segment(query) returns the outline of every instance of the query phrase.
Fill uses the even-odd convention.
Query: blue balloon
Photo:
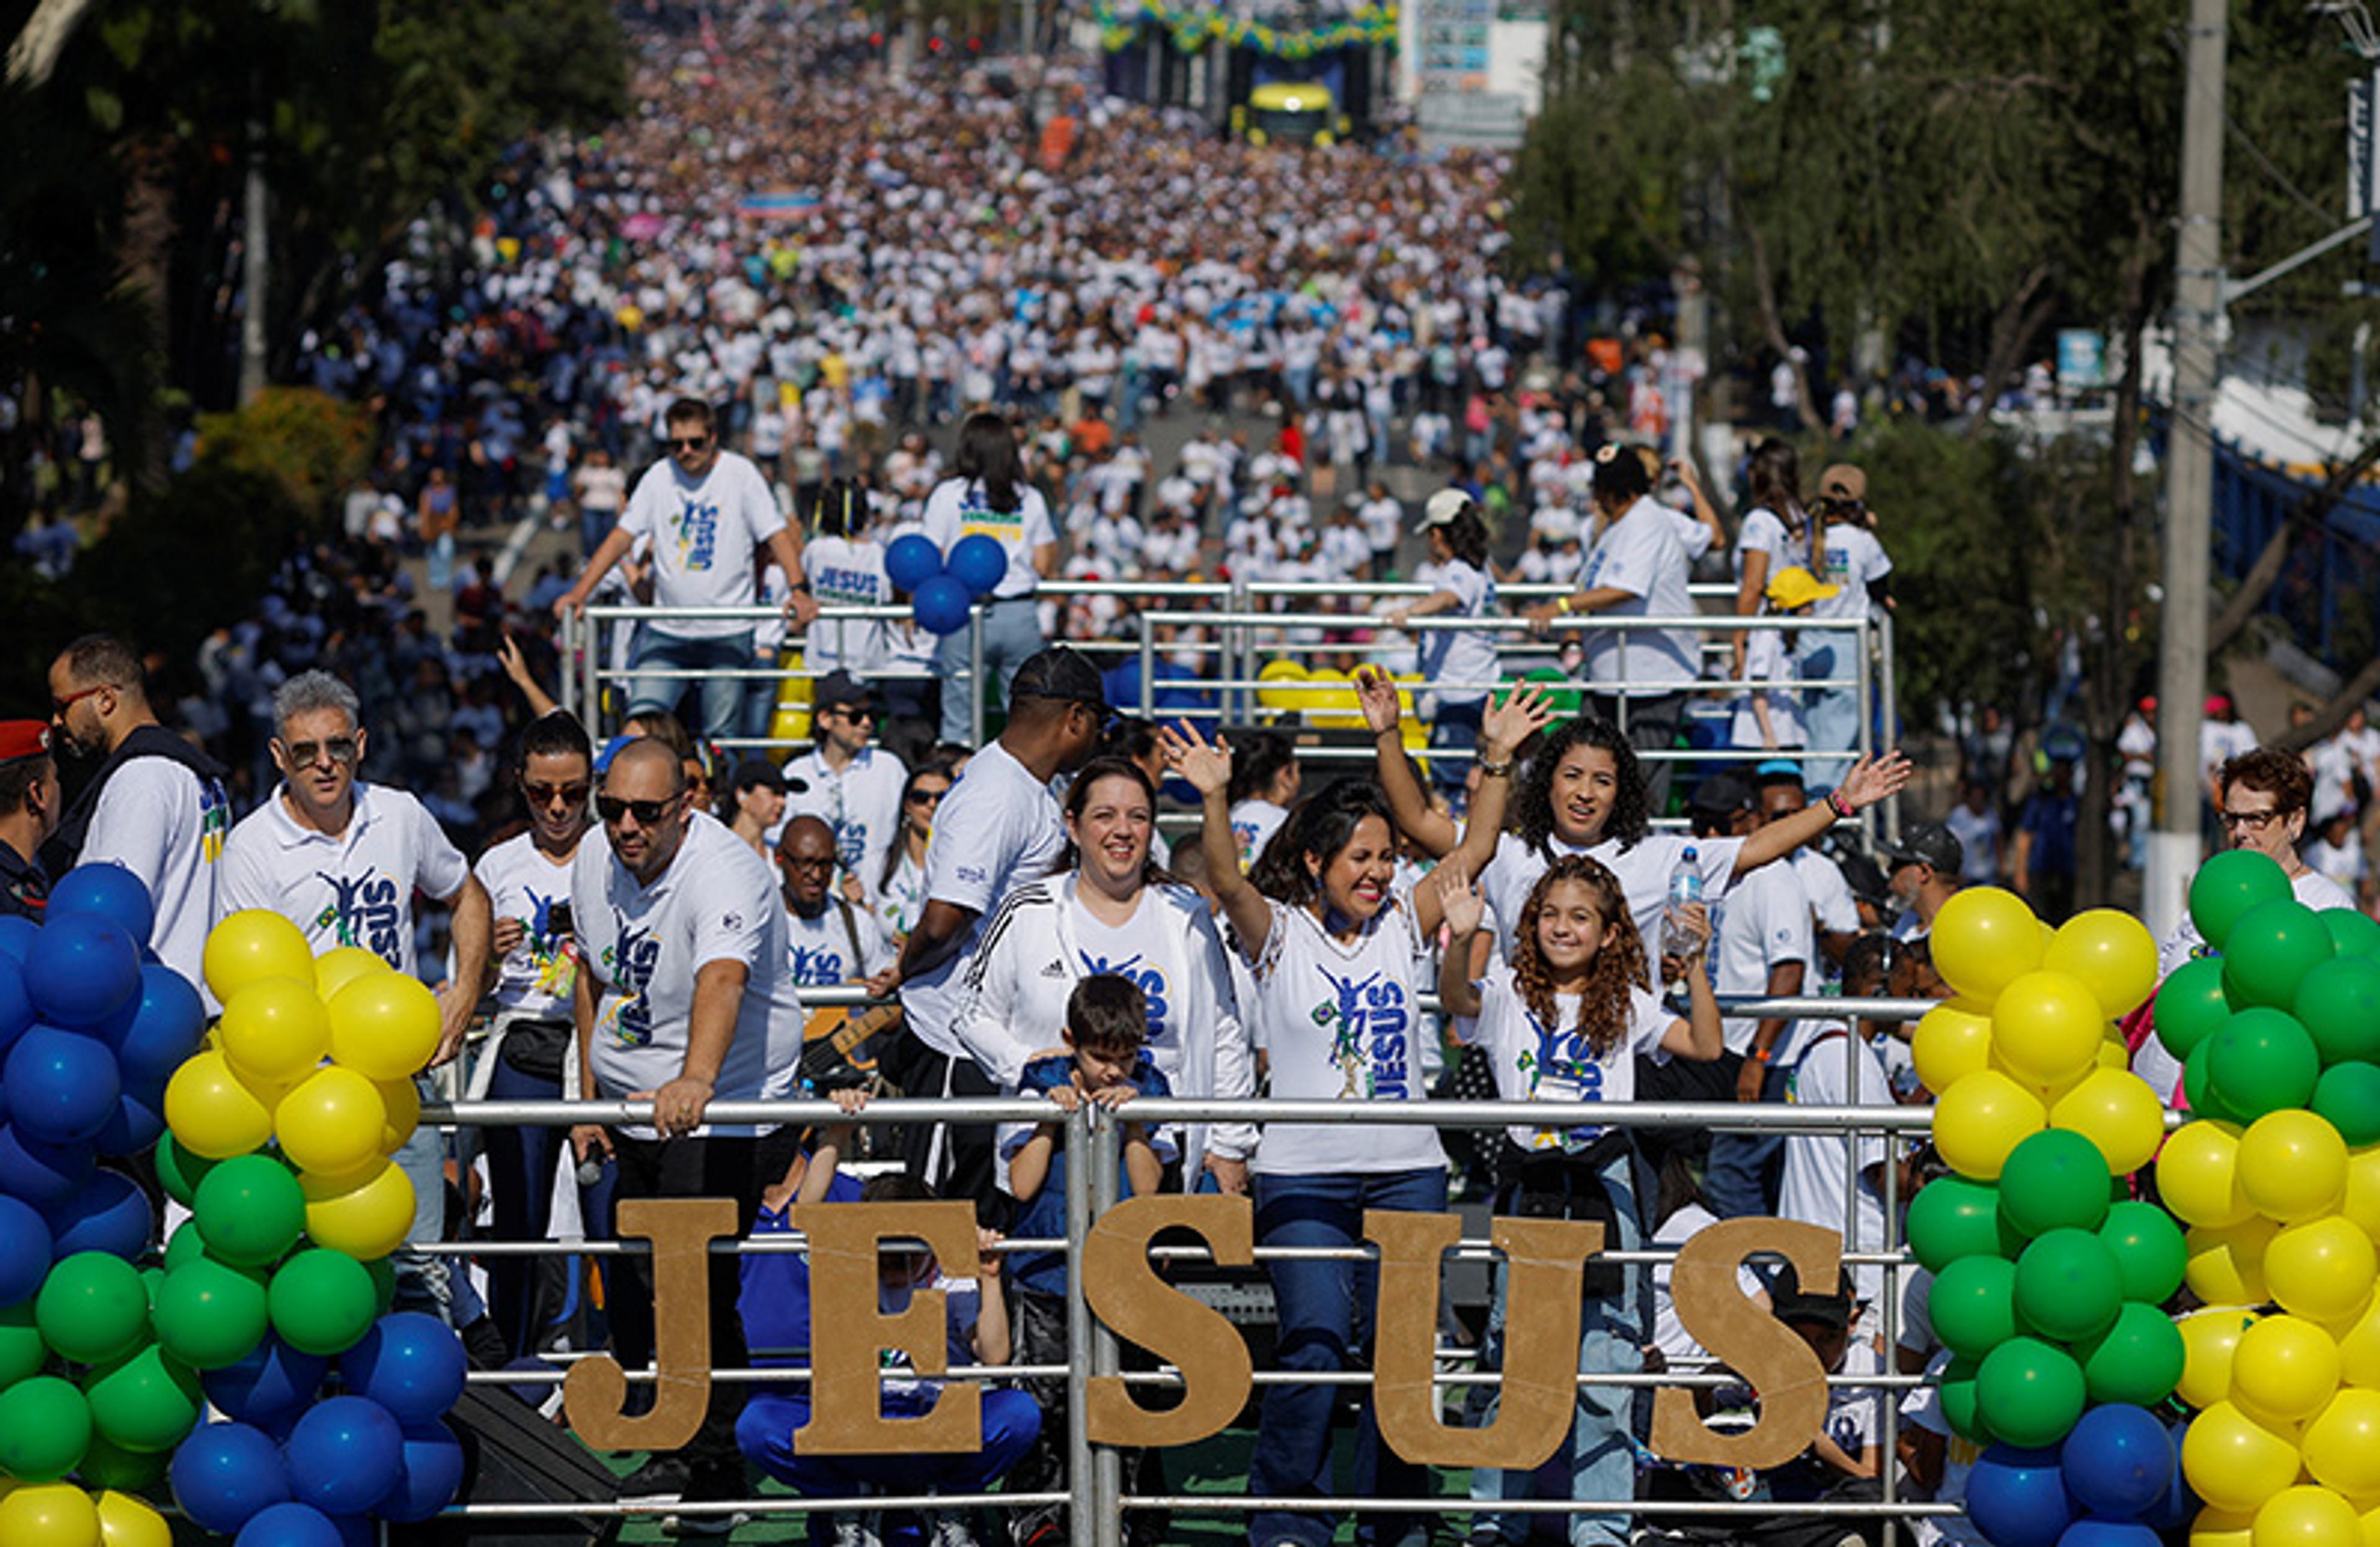
[[[201,1374],[201,1381],[208,1401],[236,1420],[268,1428],[285,1419],[294,1420],[315,1398],[331,1361],[292,1347],[270,1334],[256,1348],[236,1364]]]
[[[290,1488],[280,1448],[269,1436],[252,1426],[233,1421],[203,1424],[184,1440],[175,1454],[168,1472],[175,1499],[187,1516],[202,1529],[232,1536],[267,1508],[290,1502]]]
[[[997,539],[980,532],[962,538],[952,549],[948,556],[947,573],[965,586],[971,599],[978,600],[990,596],[1008,572],[1008,554]]]
[[[26,987],[40,1016],[58,1027],[88,1027],[104,1020],[140,991],[140,948],[131,934],[111,920],[91,914],[69,914],[50,919],[41,932],[39,944],[25,960]]]
[[[148,1198],[130,1177],[112,1170],[99,1169],[67,1199],[45,1211],[47,1221],[55,1237],[56,1255],[61,1258],[81,1251],[101,1251],[137,1262],[149,1249],[155,1231],[155,1215]]]
[[[27,1031],[9,1051],[0,1071],[8,1091],[11,1124],[28,1136],[55,1144],[68,1144],[93,1139],[114,1113],[121,1090],[115,1059],[104,1044],[90,1037],[49,1025],[37,1025]]]
[[[153,1078],[161,1084],[196,1053],[206,1020],[205,1006],[196,988],[174,970],[161,966],[142,967],[140,993],[131,1004],[129,1019],[109,1022],[101,1034],[115,1050],[126,1083],[143,1078]]]
[[[416,1427],[435,1421],[454,1407],[463,1395],[468,1365],[462,1341],[455,1332],[433,1317],[419,1312],[399,1312],[381,1318],[354,1346],[339,1357],[339,1370],[349,1389],[382,1406],[403,1427]]]
[[[2059,1538],[2058,1547],[2162,1547],[2162,1541],[2157,1531],[2137,1521],[2093,1517],[2076,1520]]]
[[[38,1017],[25,982],[23,962],[18,957],[0,950],[0,1052],[5,1052]],[[0,923],[23,922],[12,917]]]
[[[296,1498],[332,1515],[361,1514],[373,1510],[398,1485],[403,1469],[403,1431],[395,1419],[378,1404],[361,1396],[345,1395],[322,1401],[298,1418],[283,1447]]]
[[[2186,1419],[2174,1421],[2168,1428],[2168,1441],[2176,1459],[2171,1480],[2164,1495],[2143,1515],[2143,1522],[2161,1531],[2177,1529],[2192,1522],[2204,1506],[2179,1463],[2182,1441],[2190,1421]]]
[[[127,867],[107,860],[79,864],[51,888],[44,921],[53,923],[69,914],[90,914],[114,921],[136,942],[148,940],[154,925],[154,905],[147,888]]]
[[[1969,1473],[1966,1502],[1970,1519],[1996,1547],[2056,1547],[2076,1515],[2055,1450],[2023,1450],[1998,1443],[1979,1457]]]
[[[32,1206],[15,1198],[0,1196],[0,1309],[30,1300],[41,1287],[55,1255],[53,1236],[47,1221]]]
[[[300,1503],[291,1502],[271,1505],[253,1516],[240,1530],[232,1547],[344,1547],[345,1539],[339,1524],[315,1507]]]
[[[2096,1407],[2086,1412],[2063,1441],[2060,1453],[2066,1487],[2076,1504],[2095,1515],[2126,1521],[2149,1510],[2167,1495],[2176,1467],[2175,1449],[2163,1422],[2143,1407],[2117,1404]]]
[[[399,1478],[395,1486],[374,1512],[381,1519],[402,1524],[427,1521],[453,1502],[459,1492],[466,1466],[461,1443],[443,1423],[433,1423],[405,1431]]]
[[[933,541],[921,533],[912,532],[895,539],[886,549],[884,561],[886,574],[895,587],[912,593],[926,580],[943,572],[942,555]]]
[[[162,1113],[163,1086],[136,1090],[128,1088],[120,1095],[114,1114],[92,1142],[97,1153],[111,1158],[128,1158],[150,1151],[166,1129]]]
[[[918,626],[938,636],[946,636],[966,628],[972,603],[963,583],[949,575],[937,575],[928,579],[916,589],[913,597],[913,615]]]
[[[0,1128],[0,1191],[44,1210],[64,1201],[91,1178],[94,1165],[94,1151],[91,1143],[53,1144],[26,1134],[13,1122]]]
[[[0,954],[8,956],[21,966],[28,958],[39,935],[39,926],[29,919],[14,915],[0,917]]]

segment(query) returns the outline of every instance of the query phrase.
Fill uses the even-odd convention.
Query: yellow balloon
[[[1991,1005],[2005,986],[2038,967],[2045,952],[2042,931],[2028,904],[2012,893],[1998,887],[1970,887],[1954,894],[1937,913],[1930,937],[1936,967],[1959,996],[1979,1005]]]
[[[2358,1317],[2345,1323],[2344,1329],[2334,1328],[2340,1347],[2343,1381],[2350,1385],[2380,1389],[2380,1298],[2374,1299]]]
[[[2164,1107],[2147,1083],[2123,1068],[2099,1068],[2089,1074],[2050,1109],[2050,1127],[2081,1133],[2097,1148],[2115,1175],[2121,1175],[2139,1169],[2152,1160],[2164,1138]]]
[[[243,987],[276,976],[310,983],[314,976],[314,957],[303,932],[285,917],[266,909],[251,908],[229,914],[208,933],[202,955],[202,972],[216,1000],[227,1005]]]
[[[437,1048],[443,1027],[437,999],[426,986],[408,975],[392,972],[364,976],[344,988],[329,1004],[332,1058],[338,1064],[373,1079],[407,1078],[426,1066]]]
[[[2185,1350],[2185,1364],[2175,1391],[2189,1406],[2202,1410],[2228,1398],[2230,1390],[2235,1352],[2243,1334],[2259,1321],[2253,1312],[2244,1309],[2225,1307],[2193,1312],[2176,1322]]]
[[[1912,1036],[1912,1054],[1915,1069],[1925,1088],[1939,1097],[1960,1078],[1988,1067],[1991,1041],[1990,1015],[1954,999],[1934,1006],[1918,1023]]]
[[[2356,1547],[2362,1529],[2356,1509],[2345,1498],[2326,1488],[2302,1485],[2285,1489],[2258,1509],[2254,1517],[2251,1539],[2252,1547]]]
[[[2362,1533],[2361,1547],[2380,1547],[2380,1504],[2374,1504],[2361,1511],[2360,1523]]]
[[[1300,686],[1306,680],[1306,672],[1302,664],[1285,659],[1277,659],[1268,663],[1258,673],[1259,685],[1257,694],[1259,704],[1267,709],[1284,713],[1300,706],[1305,699]]]
[[[340,1176],[303,1173],[299,1178],[306,1200],[307,1234],[315,1245],[342,1251],[367,1262],[387,1255],[406,1241],[415,1212],[414,1188],[400,1169],[384,1159],[360,1172]]]
[[[326,1003],[348,983],[362,976],[395,969],[375,952],[358,946],[338,946],[317,957],[314,964],[314,979],[317,994]]]
[[[2206,1508],[2194,1518],[2188,1538],[2189,1547],[2251,1547],[2252,1513]]]
[[[381,1153],[392,1156],[411,1136],[419,1123],[420,1103],[418,1088],[411,1078],[374,1082],[383,1105],[384,1115],[379,1143]]]
[[[2242,1333],[2232,1361],[2232,1398],[2248,1408],[2290,1421],[2303,1421],[2325,1407],[2338,1392],[2341,1356],[2336,1340],[2324,1328],[2301,1317],[2284,1314],[2264,1318]]]
[[[2217,1227],[2240,1224],[2256,1212],[2240,1186],[2237,1172],[2240,1129],[2234,1125],[2202,1119],[2186,1125],[2169,1138],[2157,1160],[2155,1176],[2159,1196],[2168,1209],[2187,1224]]]
[[[2340,1205],[2340,1212],[2371,1236],[2380,1238],[2380,1143],[2350,1151],[2346,1186]]]
[[[2120,1034],[2104,1037],[2095,1055],[2095,1062],[2099,1068],[2129,1072],[2131,1055]]]
[[[2037,970],[2014,979],[2001,989],[1992,1011],[1993,1050],[2019,1079],[2046,1088],[2066,1083],[2095,1066],[2097,1050],[2104,1038],[2106,1018],[2095,997],[2081,981],[2062,973]]]
[[[164,1115],[176,1140],[192,1152],[213,1160],[249,1153],[263,1145],[273,1135],[273,1108],[237,1076],[224,1053],[210,1051],[194,1055],[174,1073],[166,1088]]]
[[[2351,1387],[2338,1392],[2325,1408],[2306,1426],[2301,1446],[2308,1472],[2319,1482],[2344,1494],[2368,1497],[2380,1492],[2380,1392]]]
[[[2213,1306],[2260,1305],[2270,1297],[2267,1283],[2267,1251],[2279,1227],[2266,1220],[2253,1216],[2232,1225],[2192,1227],[2185,1235],[2188,1255],[2184,1280],[2201,1301]]]
[[[2056,931],[2041,962],[2045,969],[2067,974],[2083,982],[2102,1007],[2105,1017],[2114,1019],[2129,1014],[2147,999],[2158,979],[2156,944],[2146,927],[2133,917],[2111,908],[2096,908],[2076,915]]]
[[[2252,1512],[2296,1481],[2301,1461],[2293,1441],[2259,1423],[2227,1400],[2205,1409],[2186,1430],[2181,1449],[2183,1473],[2203,1500],[2223,1510]]]
[[[1965,1076],[1939,1098],[1934,1126],[1937,1147],[1946,1163],[1961,1175],[1975,1180],[1996,1181],[2009,1154],[2021,1141],[2046,1127],[2047,1114],[2040,1099],[2003,1073],[1988,1069]]]
[[[302,1170],[335,1175],[351,1175],[382,1153],[381,1144],[387,1117],[386,1105],[373,1082],[352,1069],[335,1066],[318,1069],[284,1097],[274,1113],[275,1130],[284,1153]]]
[[[0,1499],[0,1541],[11,1547],[98,1547],[101,1541],[98,1511],[90,1494],[70,1482],[20,1485]]]
[[[123,1492],[109,1491],[100,1493],[96,1504],[102,1547],[171,1547],[171,1529],[164,1518],[145,1502]]]
[[[278,978],[258,981],[243,988],[225,1004],[220,1026],[223,1049],[236,1069],[251,1080],[272,1083],[293,1082],[319,1064],[329,1049],[329,1018],[311,981]]]
[[[2337,1322],[2356,1314],[2372,1297],[2375,1277],[2380,1275],[2380,1258],[2371,1238],[2342,1216],[2334,1215],[2285,1226],[2273,1236],[2265,1255],[2264,1269],[2272,1297],[2291,1313],[2324,1322]]]
[[[2326,1119],[2301,1109],[2272,1112],[2251,1124],[2240,1139],[2237,1165],[2240,1183],[2250,1203],[2268,1217],[2287,1224],[2331,1213],[2343,1200],[2350,1163],[2347,1145]]]

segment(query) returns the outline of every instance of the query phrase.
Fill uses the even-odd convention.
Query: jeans
[[[1703,1193],[1707,1208],[1721,1220],[1772,1214],[1783,1154],[1784,1135],[1774,1132],[1712,1134]],[[1765,1103],[1783,1103],[1788,1072],[1773,1065],[1765,1073],[1761,1100]]]
[[[1361,1245],[1366,1209],[1437,1212],[1446,1206],[1447,1175],[1442,1167],[1396,1173],[1307,1175],[1253,1175],[1257,1239],[1264,1246],[1344,1248]],[[1372,1334],[1378,1273],[1374,1263],[1342,1261],[1273,1261],[1267,1263],[1277,1303],[1281,1369],[1329,1374],[1357,1366]],[[1249,1489],[1261,1496],[1333,1499],[1330,1428],[1337,1389],[1321,1383],[1265,1386],[1259,1431],[1249,1475]],[[1382,1446],[1368,1396],[1361,1402],[1354,1490],[1357,1495],[1404,1498],[1423,1496],[1427,1473]],[[1253,1546],[1329,1547],[1337,1518],[1326,1510],[1314,1513],[1260,1512],[1252,1516],[1248,1533]],[[1358,1520],[1357,1541],[1395,1543],[1412,1518],[1395,1516]]]
[[[1028,596],[987,603],[982,609],[985,676],[998,680],[997,705],[1005,705],[1013,680],[1025,660],[1044,648],[1035,600]],[[986,684],[969,676],[970,656],[969,632],[963,628],[942,638],[935,650],[934,669],[942,681],[941,740],[973,747],[977,745],[968,695],[981,693]]]
[[[1804,688],[1803,693],[1808,751],[1815,753],[1849,751],[1858,746],[1861,708],[1857,687]],[[1798,674],[1805,679],[1848,678],[1856,676],[1855,636],[1832,631],[1805,634],[1796,649]],[[1811,757],[1804,764],[1805,782],[1814,795],[1838,786],[1850,765],[1852,759]]]
[[[477,1130],[489,1164],[495,1238],[506,1241],[540,1241],[548,1236],[558,1153],[565,1129],[528,1125],[497,1125]],[[535,1357],[542,1334],[538,1290],[542,1259],[502,1254],[488,1258],[492,1307],[499,1329],[515,1357]],[[528,1076],[503,1061],[500,1052],[486,1093],[490,1100],[558,1100],[565,1096],[560,1082]]]
[[[1633,1499],[1635,1480],[1632,1431],[1633,1389],[1625,1386],[1583,1385],[1578,1389],[1577,1414],[1566,1464],[1569,1499]],[[1643,1369],[1642,1348],[1648,1341],[1649,1277],[1643,1265],[1622,1266],[1619,1296],[1589,1297],[1583,1302],[1578,1369],[1581,1373],[1630,1373]],[[1633,1159],[1624,1151],[1606,1163],[1601,1176],[1617,1215],[1617,1238],[1606,1240],[1604,1250],[1641,1250],[1643,1236]],[[1571,1547],[1619,1547],[1629,1541],[1630,1517],[1601,1513],[1567,1516]],[[1481,1468],[1473,1473],[1472,1497],[1482,1504],[1531,1498],[1537,1472]],[[1501,1263],[1495,1273],[1495,1289],[1483,1368],[1501,1369],[1508,1282]],[[1532,1516],[1488,1514],[1474,1526],[1475,1538],[1489,1526],[1509,1544],[1527,1541]],[[1492,1422],[1497,1404],[1490,1400],[1488,1420]],[[1565,1464],[1559,1450],[1551,1465]]]
[[[1487,699],[1478,698],[1451,702],[1442,700],[1437,704],[1428,743],[1432,750],[1469,752],[1477,749]],[[1430,770],[1432,783],[1454,798],[1463,789],[1474,760],[1467,758],[1433,759]]]
[[[793,1434],[810,1419],[810,1398],[801,1387],[758,1386],[735,1423],[735,1438],[744,1456],[791,1488],[810,1498],[862,1498],[873,1490],[903,1494],[939,1492],[960,1494],[986,1492],[1024,1456],[1040,1432],[1043,1416],[1030,1395],[1015,1389],[986,1388],[980,1397],[982,1448],[971,1453],[905,1454],[824,1456],[795,1454]],[[916,1417],[904,1407],[893,1407],[888,1417]]]
[[[674,713],[690,687],[699,686],[700,737],[713,742],[738,735],[746,684],[741,678],[710,676],[698,679],[637,675],[631,676],[628,713]],[[648,623],[638,629],[631,663],[632,674],[649,667],[676,670],[732,670],[748,668],[753,663],[752,631],[747,628],[727,637],[692,638],[669,634]]]
[[[447,1137],[435,1125],[419,1125],[392,1159],[414,1188],[415,1216],[407,1236],[408,1242],[435,1243],[444,1239],[446,1183],[444,1170]],[[392,1262],[395,1276],[395,1309],[422,1311],[452,1324],[454,1311],[447,1258],[417,1250],[408,1246],[393,1254]],[[415,1076],[416,1090],[425,1102],[440,1099],[426,1077]]]
[[[1625,727],[1628,742],[1639,753],[1671,750],[1688,696],[1682,692],[1649,696],[1627,695]],[[1640,769],[1646,790],[1648,814],[1658,818],[1666,810],[1674,763],[1663,760],[1642,761]],[[1594,693],[1585,700],[1588,710],[1616,725],[1621,724],[1620,697]]]

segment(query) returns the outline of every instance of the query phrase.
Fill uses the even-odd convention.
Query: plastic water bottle
[[[1685,955],[1692,937],[1684,927],[1683,909],[1702,901],[1704,883],[1697,849],[1691,846],[1684,848],[1670,878],[1661,932],[1660,955],[1665,957],[1680,957]]]

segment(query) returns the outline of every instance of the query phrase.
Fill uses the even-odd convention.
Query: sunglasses
[[[650,827],[656,825],[676,806],[679,798],[674,797],[655,800],[628,799],[601,795],[595,798],[595,806],[602,822],[616,826],[625,816],[633,816],[639,826]]]
[[[584,783],[557,785],[536,783],[524,780],[521,786],[522,791],[530,803],[537,806],[550,805],[558,799],[573,806],[583,804],[589,798],[590,785]]]
[[[706,433],[689,437],[672,436],[668,438],[668,445],[673,452],[683,451],[698,451],[710,445],[711,437]]]
[[[866,721],[872,722],[878,718],[878,712],[874,707],[862,704],[844,704],[831,707],[820,713],[823,715],[832,716],[838,715],[845,720],[854,722]]]
[[[74,703],[109,689],[109,684],[100,684],[72,692],[63,697],[53,697],[54,716],[62,717]]]
[[[917,790],[911,792],[908,798],[909,803],[929,806],[934,806],[939,804],[948,792],[939,791]]]
[[[318,742],[302,742],[284,747],[291,766],[301,768],[314,767],[325,756],[334,765],[352,765],[357,760],[359,751],[357,740],[350,737],[339,737]]]

